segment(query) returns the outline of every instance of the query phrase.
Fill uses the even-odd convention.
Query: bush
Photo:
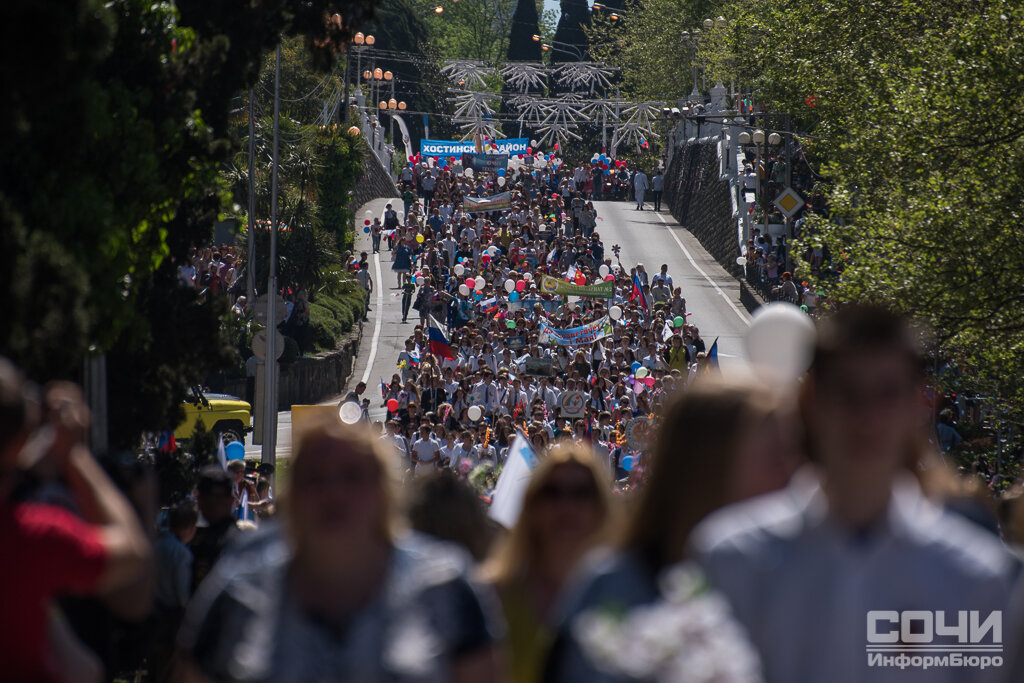
[[[340,319],[342,312],[346,308],[344,304],[335,297],[325,295],[321,295],[316,298],[315,303],[331,310],[332,314],[336,319]]]
[[[309,324],[312,332],[312,340],[315,349],[321,351],[335,349],[338,341],[342,335],[341,323],[334,316],[330,309],[315,303],[311,303]]]

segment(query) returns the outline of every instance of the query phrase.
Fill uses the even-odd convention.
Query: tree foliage
[[[350,22],[360,21],[372,6],[368,0],[350,0],[341,6],[323,1],[255,0],[242,7],[192,0],[168,2],[78,0],[11,0],[0,4],[0,21],[38,38],[3,43],[0,80],[7,101],[0,114],[0,150],[5,160],[0,176],[0,295],[13,305],[0,334],[0,353],[8,355],[38,381],[61,377],[77,379],[88,348],[108,354],[112,444],[131,447],[142,430],[173,427],[184,389],[227,360],[227,347],[219,331],[221,303],[175,287],[175,268],[191,246],[207,242],[229,196],[218,172],[236,143],[232,128],[234,94],[253,81],[262,58],[283,35],[304,34],[320,65],[326,65],[346,34],[324,21],[328,11],[342,10]]]
[[[595,12],[587,33],[591,58],[620,68],[622,72],[622,90],[624,95],[642,101],[675,100],[688,94],[693,86],[693,66],[697,64],[695,46],[683,39],[683,33],[700,29],[704,18],[717,16],[723,3],[719,0],[639,0],[625,3],[626,8],[618,21],[609,19],[610,12]]]
[[[432,43],[444,59],[463,59],[476,60],[491,64],[503,61],[509,48],[509,39],[513,26],[512,22],[517,0],[461,0],[453,3],[444,3],[444,14],[429,13],[427,20],[431,33]],[[429,7],[433,8],[437,4],[432,2]]]
[[[829,290],[837,301],[880,300],[923,319],[935,332],[938,357],[951,359],[962,371],[947,378],[969,389],[1000,397],[1019,417],[1024,410],[1024,291],[1019,279],[1024,266],[1024,245],[1016,229],[1024,210],[1020,189],[1024,180],[1024,157],[1019,150],[1024,132],[1024,6],[1008,0],[890,2],[886,0],[744,0],[736,4],[733,23],[705,44],[705,55],[719,76],[749,82],[768,109],[794,113],[824,165],[832,219],[817,217],[802,245],[821,242],[830,248],[840,274]]]

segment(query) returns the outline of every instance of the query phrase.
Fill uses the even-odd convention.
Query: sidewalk
[[[368,386],[365,396],[370,399],[370,419],[382,419],[386,411],[381,406],[379,385],[380,377],[389,382],[398,353],[404,348],[404,339],[411,333],[412,323],[401,325],[401,298],[394,296],[396,279],[391,270],[391,257],[387,250],[387,243],[382,239],[382,252],[377,255],[372,255],[370,235],[363,232],[366,210],[372,210],[375,216],[381,217],[388,202],[400,204],[401,199],[384,199],[372,200],[355,212],[354,241],[354,257],[358,259],[360,252],[366,251],[370,259],[375,290],[371,297],[368,321],[363,323],[362,339],[349,381],[340,394],[321,401],[320,405],[334,405],[361,380],[366,381]],[[278,412],[278,429],[275,453],[278,460],[291,457],[292,445],[291,412],[287,410]],[[259,459],[262,455],[262,445],[253,445],[251,432],[245,439],[245,457]],[[377,288],[383,279],[384,289]]]

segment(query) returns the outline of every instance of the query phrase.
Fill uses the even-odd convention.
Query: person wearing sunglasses
[[[607,474],[589,449],[567,443],[553,446],[541,459],[525,493],[521,515],[515,526],[495,551],[483,569],[485,579],[496,587],[503,606],[508,628],[506,642],[507,679],[513,683],[525,683],[539,680],[553,633],[556,607],[571,576],[583,556],[606,537],[613,503]]]

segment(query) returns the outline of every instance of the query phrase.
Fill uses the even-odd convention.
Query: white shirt
[[[633,184],[635,189],[640,190],[646,190],[649,186],[647,176],[642,172],[637,172],[633,179]]]
[[[416,474],[420,474],[435,469],[437,464],[435,461],[438,456],[440,449],[436,441],[429,437],[419,439],[412,445],[412,451],[418,460],[415,470]]]
[[[498,393],[498,387],[493,383],[487,384],[481,381],[473,386],[472,394],[475,404],[482,406],[486,412],[492,412],[500,408]]]
[[[886,519],[868,537],[856,538],[828,515],[827,502],[812,469],[799,471],[787,489],[720,510],[700,524],[690,539],[712,585],[724,593],[761,654],[767,682],[824,681],[831,683],[934,683],[1000,680],[1007,671],[961,667],[921,669],[867,667],[867,612],[873,610],[944,610],[949,623],[956,624],[958,610],[980,610],[982,621],[994,610],[1003,610],[1003,643],[1017,643],[1013,615],[1007,610],[1019,564],[994,535],[925,500],[911,475],[903,476],[894,487]],[[1008,661],[1015,645],[1010,646],[1003,657]],[[889,633],[889,623],[875,631]]]

